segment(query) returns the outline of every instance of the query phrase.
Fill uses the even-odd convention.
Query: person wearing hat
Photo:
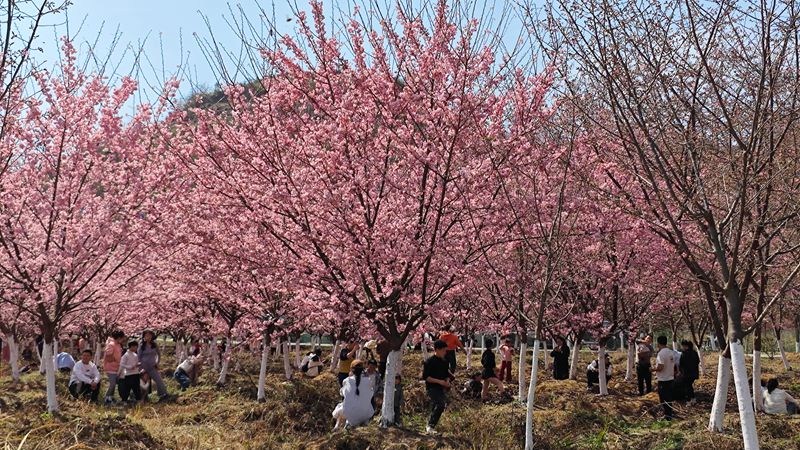
[[[374,387],[371,378],[364,374],[365,366],[363,360],[355,359],[350,364],[351,372],[350,376],[343,380],[342,386],[340,390],[343,400],[335,408],[332,415],[336,420],[336,424],[333,431],[338,430],[345,426],[350,427],[354,427],[362,425],[368,422],[374,416],[374,408],[372,405],[372,400],[374,393]]]

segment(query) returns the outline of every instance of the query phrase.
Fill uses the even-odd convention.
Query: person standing
[[[652,391],[651,357],[653,352],[652,341],[652,336],[647,335],[637,346],[637,361],[636,370],[639,395],[641,396]]]
[[[506,338],[503,345],[500,347],[501,357],[500,380],[508,383],[512,382],[511,373],[513,354],[513,345],[511,339]]]
[[[105,403],[109,404],[113,402],[113,397],[115,389],[117,385],[119,371],[122,354],[122,344],[125,339],[125,334],[118,330],[113,332],[107,340],[104,352],[103,369],[109,381],[109,385],[105,397]]]
[[[450,325],[447,329],[443,330],[439,338],[447,344],[447,350],[446,348],[445,358],[448,363],[450,373],[454,375],[456,370],[456,349],[463,349],[463,344],[459,338],[454,333],[454,327]]]
[[[337,379],[340,387],[341,388],[345,379],[349,378],[352,363],[355,358],[357,352],[358,346],[355,341],[350,341],[345,348],[341,350],[339,359]]]
[[[76,399],[81,396],[85,397],[89,397],[92,402],[97,403],[100,387],[100,372],[92,361],[92,352],[89,350],[84,350],[81,354],[80,360],[73,366],[68,387],[70,394]]]
[[[495,372],[496,366],[496,361],[493,349],[494,342],[488,338],[485,342],[486,347],[481,358],[481,363],[483,368],[482,373],[482,377],[484,381],[481,398],[484,401],[488,400],[488,392],[489,384],[494,384],[499,388],[501,396],[504,395],[504,387],[502,381],[497,376]]]
[[[160,350],[156,342],[156,334],[151,330],[145,330],[142,335],[142,340],[139,346],[139,351],[138,356],[141,367],[148,375],[151,381],[155,383],[158,396],[162,400],[169,398],[166,386],[159,372]]]
[[[569,363],[570,351],[563,337],[558,336],[556,339],[556,346],[551,353],[551,357],[553,357],[553,378],[557,380],[566,380],[569,376]]]
[[[658,352],[656,356],[656,367],[652,370],[655,372],[658,385],[659,400],[663,405],[666,420],[672,420],[674,416],[674,412],[671,403],[673,401],[675,365],[675,352],[671,349],[667,348],[667,337],[662,335],[658,337],[657,341],[658,347]]]
[[[128,351],[122,356],[120,365],[119,384],[120,396],[123,402],[128,402],[130,399],[132,403],[141,401],[140,378],[139,369],[139,362],[137,352],[138,346],[138,342],[133,340],[128,343]],[[133,393],[133,399],[129,398],[131,393]]]
[[[692,404],[696,403],[695,394],[693,384],[699,377],[699,364],[700,362],[698,353],[694,350],[692,341],[684,340],[681,344],[683,350],[679,361],[680,383],[680,391],[684,398]]]
[[[435,429],[447,403],[447,396],[446,392],[450,389],[451,374],[449,370],[449,364],[445,357],[447,352],[448,344],[444,341],[440,339],[434,342],[434,355],[428,358],[425,362],[423,368],[422,378],[425,382],[427,394],[431,402],[431,413],[426,428],[426,433],[431,434],[436,434]]]

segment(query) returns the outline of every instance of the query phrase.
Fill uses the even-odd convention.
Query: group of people
[[[104,397],[104,403],[108,405],[115,402],[114,395],[117,390],[122,403],[133,404],[140,402],[146,402],[153,389],[154,384],[160,401],[170,399],[167,388],[159,370],[159,363],[161,359],[160,349],[156,341],[156,334],[149,329],[142,333],[141,340],[128,339],[122,331],[114,331],[106,342],[102,363],[102,370],[105,374],[108,384]],[[56,365],[60,371],[70,372],[68,389],[74,398],[86,398],[93,402],[98,402],[101,389],[101,372],[92,360],[92,352],[88,349],[81,352],[80,359],[77,363],[68,352],[59,353],[56,357]],[[204,356],[200,347],[192,348],[192,353],[177,365],[173,375],[183,391],[196,382],[202,371]]]

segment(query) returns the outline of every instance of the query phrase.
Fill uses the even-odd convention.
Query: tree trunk
[[[398,372],[402,355],[402,350],[393,350],[388,354],[384,382],[384,389],[380,423],[380,427],[387,427],[392,426],[395,422],[394,412],[395,412],[394,402],[395,384],[395,377]]]
[[[283,340],[281,347],[282,347],[283,357],[284,374],[285,374],[287,380],[291,380],[292,376],[292,371],[290,362],[289,349],[289,342],[288,337],[284,342]]]
[[[15,384],[20,381],[19,354],[18,345],[15,338],[12,334],[6,334],[6,344],[9,349],[9,361],[11,369],[12,380]]]
[[[94,362],[95,366],[100,367],[100,362],[102,355],[102,346],[100,342],[99,338],[95,341]]]
[[[755,410],[760,411],[764,409],[762,407],[763,403],[763,399],[761,387],[762,364],[761,363],[761,352],[754,348],[752,356],[753,361],[752,362],[753,366],[752,373],[752,382],[753,402]]]
[[[340,346],[340,341],[336,340],[334,343],[333,347],[333,351],[331,357],[330,370],[331,372],[335,372],[338,365],[339,360]]]
[[[672,350],[674,351],[678,351],[678,342],[674,340],[672,342]]]
[[[518,399],[520,402],[524,402],[526,397],[525,384],[526,363],[527,349],[527,337],[523,337],[525,338],[521,339],[519,352],[518,373]]]
[[[59,405],[56,390],[56,376],[52,343],[44,342],[42,354],[42,364],[45,368],[46,382],[47,411],[51,413],[59,412]]]
[[[427,360],[429,357],[426,340],[423,335],[423,338],[421,342],[421,348],[423,360]]]
[[[257,401],[261,402],[266,400],[265,385],[270,349],[269,341],[266,332],[262,339],[262,352],[261,356],[259,376],[257,397]]]
[[[758,439],[755,421],[755,416],[750,396],[749,383],[745,361],[744,350],[740,340],[730,339],[730,343],[732,364],[732,369],[737,396],[744,447],[745,450],[756,450],[759,448]],[[742,335],[734,331],[733,336]]]
[[[474,342],[473,339],[469,339],[468,344],[466,351],[466,368],[468,372],[471,368],[471,360]]]
[[[706,375],[706,371],[704,363],[704,359],[703,352],[701,346],[698,345],[696,349],[698,354],[699,362],[699,373],[702,378]]]
[[[708,430],[714,432],[722,433],[724,425],[724,418],[728,389],[730,384],[731,370],[731,359],[721,352],[718,359],[717,379],[714,393],[714,397],[709,421]]]
[[[619,335],[619,343],[620,347],[619,349],[621,352],[625,350],[624,332],[620,330]]]
[[[46,345],[43,340],[42,345],[42,349],[40,353],[38,343],[34,342],[34,346],[36,350],[39,361],[40,362],[39,369],[40,374],[44,375],[46,372],[46,367],[44,357],[44,346]]]
[[[605,343],[600,342],[598,346],[598,354],[599,388],[599,395],[604,396],[608,395],[607,375],[606,371],[605,356]]]
[[[227,380],[227,374],[228,374],[232,348],[232,342],[231,335],[229,332],[226,338],[226,345],[224,354],[222,356],[221,368],[217,382],[218,385],[224,385]]]
[[[213,367],[214,371],[220,371],[220,365],[218,349],[218,338],[215,334],[211,341],[210,348]]]
[[[531,374],[528,388],[526,410],[525,444],[525,450],[534,450],[533,429],[533,416],[538,367],[539,340],[535,338],[533,345],[532,354],[533,356],[531,370]]]
[[[625,381],[632,381],[635,377],[635,371],[634,367],[635,361],[635,343],[629,342],[628,344],[626,366],[626,370]]]
[[[579,362],[579,355],[581,343],[581,338],[576,336],[576,340],[573,344],[573,350],[571,356],[569,376],[569,379],[573,380],[577,380],[577,366]]]
[[[301,353],[300,337],[299,335],[295,343],[295,367],[299,369],[301,365],[302,360]]]
[[[273,355],[273,360],[276,361],[280,358],[281,354],[281,345],[280,343],[281,339],[280,339],[275,343],[275,347]]]

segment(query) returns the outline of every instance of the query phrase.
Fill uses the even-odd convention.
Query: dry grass
[[[287,382],[277,361],[269,369],[266,403],[256,403],[257,359],[245,356],[238,372],[234,372],[225,388],[216,388],[214,374],[207,370],[198,386],[180,394],[175,401],[163,404],[153,403],[133,408],[95,406],[72,400],[65,391],[66,376],[59,376],[59,394],[63,412],[58,415],[44,414],[44,379],[37,373],[25,374],[20,385],[12,387],[6,366],[0,367],[0,446],[4,449],[209,449],[214,448],[269,449],[520,449],[524,436],[524,406],[514,403],[484,405],[453,396],[439,428],[443,435],[431,438],[420,433],[427,419],[427,403],[423,387],[415,382],[421,362],[420,355],[409,355],[404,361],[405,395],[404,428],[384,430],[372,425],[331,434],[332,421],[330,413],[339,399],[334,375],[327,373],[313,380],[301,379]],[[733,450],[741,448],[735,397],[730,389],[725,434],[712,434],[705,430],[714,385],[713,372],[697,383],[698,405],[678,405],[679,419],[672,424],[658,420],[660,410],[656,394],[640,397],[632,396],[636,386],[617,377],[610,384],[610,395],[604,398],[588,392],[581,381],[554,382],[542,371],[536,397],[535,430],[537,449]],[[800,419],[758,416],[758,427],[763,449],[800,449]],[[778,360],[764,359],[765,370],[776,374],[790,391],[800,395],[800,381],[794,373],[784,373]],[[617,374],[625,357],[615,354]],[[177,384],[168,380],[170,390],[177,393]],[[468,375],[464,369],[459,374],[462,381]],[[713,369],[713,357],[708,357],[709,367]],[[795,365],[800,366],[800,359],[794,358]]]

